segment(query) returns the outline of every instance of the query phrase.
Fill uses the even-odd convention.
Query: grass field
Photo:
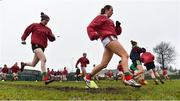
[[[138,89],[139,88],[134,88],[127,86],[123,85],[120,81],[101,81],[97,83],[100,88],[96,89],[85,89],[85,83],[83,82],[54,82],[48,85],[44,85],[44,82],[22,81],[13,82],[9,81],[4,82],[0,81],[0,99],[9,100],[180,100],[180,80],[174,80],[170,81],[166,81],[165,84],[154,85],[152,81],[148,81],[148,85],[146,85]]]

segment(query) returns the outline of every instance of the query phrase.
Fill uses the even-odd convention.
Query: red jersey
[[[68,75],[68,72],[65,68],[62,73],[64,75]]]
[[[50,41],[54,41],[55,39],[55,38],[52,33],[51,30],[51,29],[44,25],[40,23],[34,23],[32,24],[26,28],[26,31],[25,29],[24,33],[21,38],[22,40],[26,40],[26,38],[30,35],[28,34],[32,33],[31,38],[31,43],[33,44],[37,44],[43,47],[44,48],[48,47],[47,46],[47,42],[49,38]]]
[[[102,40],[106,37],[112,35],[116,37],[118,36],[116,35],[120,35],[122,30],[120,26],[116,26],[115,28],[114,22],[106,16],[104,15],[99,15],[95,18],[94,18],[92,22],[88,25],[87,30],[88,35],[90,39],[90,40],[94,40],[94,37],[98,35],[101,40]]]
[[[8,73],[8,69],[9,68],[6,67],[2,68],[1,72],[2,71],[4,73]]]
[[[17,66],[15,65],[11,67],[11,69],[12,73],[16,73],[21,69]]]
[[[117,66],[117,70],[124,72],[123,68],[121,64],[120,64]]]
[[[57,74],[58,75],[60,75],[60,71],[58,69]]]
[[[164,68],[162,69],[163,75],[167,75],[167,68]]]
[[[107,73],[107,76],[111,78],[113,76],[113,72],[111,71]]]
[[[79,58],[76,64],[76,68],[80,62],[81,63],[81,67],[87,67],[87,64],[89,64],[89,60],[85,57],[80,57],[82,58]]]
[[[63,75],[63,71],[61,70],[59,73],[59,75]]]
[[[54,73],[54,70],[51,70],[50,74],[53,75],[54,75],[55,71]]]
[[[141,61],[145,64],[150,63],[154,61],[154,55],[149,52],[146,52],[142,54],[141,57]]]
[[[48,68],[47,75],[50,76],[51,72]]]

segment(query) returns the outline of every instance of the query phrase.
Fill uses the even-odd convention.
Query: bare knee
[[[33,62],[32,62],[30,66],[35,67],[37,63]]]
[[[153,72],[152,70],[149,70],[149,71],[150,76]]]
[[[47,59],[46,61],[46,58],[39,60],[44,63],[46,63]]]

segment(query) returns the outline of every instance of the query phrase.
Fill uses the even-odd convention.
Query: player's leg
[[[129,72],[128,65],[128,59],[129,57],[126,51],[120,43],[116,40],[112,41],[107,45],[107,48],[120,57],[122,62],[121,61],[123,69],[124,70],[125,78],[126,83],[131,86],[140,87],[141,85],[137,83],[135,83],[137,82],[133,80],[132,77],[131,73]]]

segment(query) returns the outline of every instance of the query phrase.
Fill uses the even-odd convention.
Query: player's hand
[[[92,39],[93,40],[98,40],[100,36],[99,34],[95,34]]]
[[[22,41],[21,44],[26,45],[26,42],[24,41]]]
[[[116,21],[116,26],[120,26],[122,24],[118,21]]]

